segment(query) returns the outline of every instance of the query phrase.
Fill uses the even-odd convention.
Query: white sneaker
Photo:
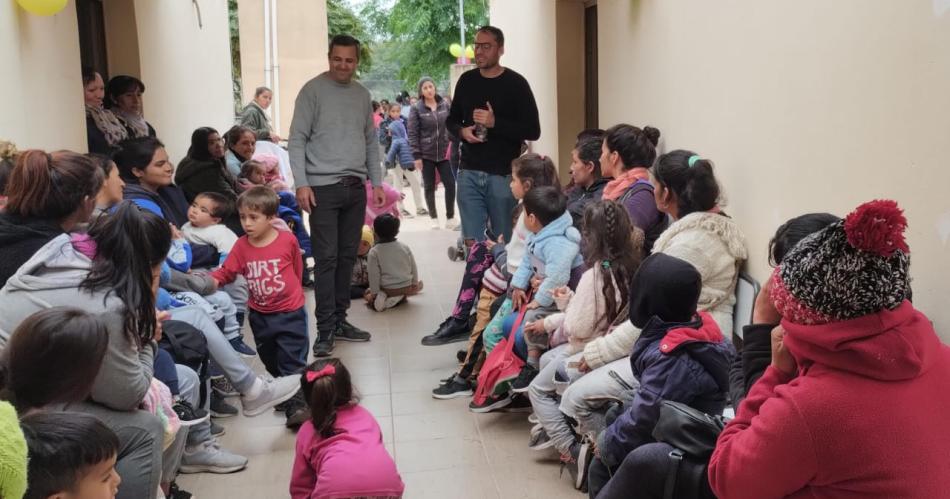
[[[243,408],[243,414],[246,416],[256,416],[291,398],[300,388],[300,374],[271,379],[259,378],[263,383],[263,387],[260,394],[256,397],[252,399],[244,395],[241,396]]]
[[[441,228],[440,225],[438,218],[431,218],[431,228],[437,230]]]
[[[396,306],[406,299],[406,296],[402,295],[396,296],[387,296],[382,290],[376,297],[373,304],[373,308],[379,313]]]
[[[181,459],[181,464],[178,471],[183,474],[198,473],[218,473],[223,474],[236,472],[244,469],[248,463],[248,458],[221,449],[215,440],[210,440],[193,447],[185,449]]]
[[[445,228],[448,230],[454,230],[459,227],[459,224],[456,218],[451,218],[446,220]]]

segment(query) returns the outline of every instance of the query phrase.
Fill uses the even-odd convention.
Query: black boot
[[[436,332],[424,337],[421,341],[422,345],[427,346],[436,346],[454,342],[467,341],[471,330],[469,326],[468,320],[459,320],[453,317],[450,317],[441,324]]]

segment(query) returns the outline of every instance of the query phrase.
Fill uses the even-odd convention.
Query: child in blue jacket
[[[535,187],[524,195],[523,202],[526,228],[531,232],[526,241],[526,250],[521,262],[511,281],[513,310],[517,311],[526,302],[532,279],[539,283],[524,318],[523,325],[557,312],[552,292],[558,288],[569,284],[572,269],[582,264],[582,258],[579,252],[581,236],[578,230],[573,227],[573,220],[567,209],[567,197],[556,187]],[[527,365],[537,369],[540,356],[548,347],[547,333],[524,338],[527,348]]]
[[[401,120],[394,120],[389,125],[390,135],[392,140],[392,144],[387,154],[386,167],[391,179],[391,183],[401,195],[398,207],[402,216],[412,218],[411,213],[405,208],[401,199],[402,197],[403,180],[407,180],[411,187],[413,195],[413,200],[417,209],[417,214],[421,215],[428,214],[422,207],[421,187],[416,172],[414,157],[409,143],[407,130]],[[399,167],[395,167],[397,163]]]

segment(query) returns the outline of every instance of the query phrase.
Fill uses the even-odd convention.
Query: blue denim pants
[[[474,170],[460,169],[457,179],[457,199],[461,216],[463,238],[479,241],[485,240],[485,231],[489,223],[496,236],[504,235],[506,242],[511,240],[513,225],[512,214],[517,202],[510,190],[511,175],[502,176]]]

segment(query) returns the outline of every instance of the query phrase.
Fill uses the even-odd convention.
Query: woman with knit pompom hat
[[[914,498],[947,497],[950,490],[950,468],[947,461],[950,436],[950,347],[941,344],[930,321],[909,302],[909,248],[903,235],[908,223],[897,203],[887,200],[864,203],[846,218],[802,240],[786,256],[771,278],[770,297],[783,319],[772,335],[772,364],[754,386],[719,439],[709,467],[710,486],[720,499],[797,497],[820,498],[861,497]]]

